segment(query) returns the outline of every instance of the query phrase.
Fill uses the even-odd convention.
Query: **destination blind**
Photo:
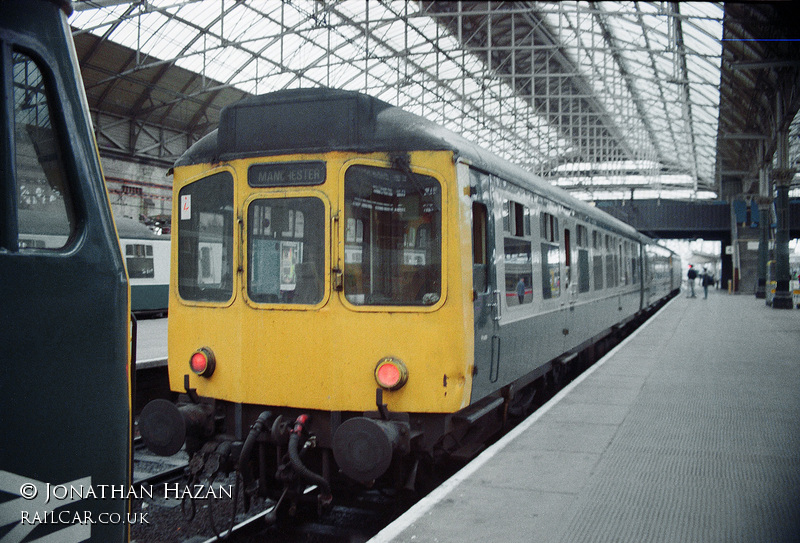
[[[324,184],[326,177],[326,163],[322,161],[305,161],[299,162],[261,164],[251,165],[248,170],[248,184],[253,187],[307,186]]]

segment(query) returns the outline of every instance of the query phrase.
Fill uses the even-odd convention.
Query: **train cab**
[[[127,497],[131,465],[130,348],[128,282],[105,187],[67,17],[71,9],[67,1],[6,0],[0,8],[0,218],[0,367],[0,509],[0,540],[127,542]],[[103,488],[118,488],[116,499],[101,499],[97,493]]]

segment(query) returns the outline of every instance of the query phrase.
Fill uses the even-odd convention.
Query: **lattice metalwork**
[[[323,86],[362,91],[436,121],[583,198],[712,197],[717,189],[716,156],[723,6],[715,3],[573,2],[460,2],[227,0],[112,2],[102,0],[76,3],[76,12],[70,20],[77,36],[97,40],[83,52],[88,92],[101,88],[107,114],[130,119],[132,127],[152,124],[171,136],[172,145],[143,144],[170,159],[176,131],[187,133],[187,145],[214,126],[221,106],[241,96],[292,87]],[[112,68],[100,52],[105,42],[122,45],[132,52],[124,66]],[[143,89],[115,105],[108,98],[138,84]],[[88,76],[93,66],[102,76]],[[187,74],[177,82],[173,73]],[[154,130],[142,134],[150,141]]]

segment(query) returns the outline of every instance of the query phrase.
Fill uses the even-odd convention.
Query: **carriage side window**
[[[631,274],[632,282],[635,284],[639,282],[639,247],[638,243],[632,243],[631,269]]]
[[[616,256],[614,246],[615,245],[613,236],[605,235],[605,244],[606,256],[605,260],[606,266],[606,279],[607,277],[608,288],[615,288],[618,284],[618,272],[615,263]]]
[[[179,211],[178,238],[178,289],[183,300],[219,302],[229,300],[233,295],[233,232],[234,224],[233,201],[233,178],[229,172],[220,172],[189,184],[180,190],[178,200]]]
[[[126,265],[128,272],[130,278],[155,278],[154,269],[153,246],[149,244],[128,244],[126,247]]]
[[[503,207],[504,221],[509,227],[506,231],[504,238],[504,257],[506,294],[507,306],[512,307],[531,303],[533,298],[532,279],[532,242],[530,238],[530,210],[523,205],[513,201],[505,201]]]
[[[14,165],[16,190],[17,226],[8,230],[17,230],[19,238],[2,240],[9,249],[58,249],[66,246],[76,229],[68,188],[63,155],[57,131],[51,117],[52,110],[48,105],[48,82],[36,63],[27,55],[14,51],[11,56],[11,66],[13,78],[13,91]]]
[[[540,216],[540,230],[542,239],[552,243],[558,243],[560,240],[558,218],[551,214],[547,213],[542,213]]]
[[[561,268],[559,242],[558,218],[548,213],[542,213],[540,217],[540,232],[542,240],[541,247],[542,275],[542,286],[543,298],[548,299],[555,298],[561,295]]]
[[[582,225],[577,225],[577,232],[578,260],[578,288],[581,293],[590,291],[589,260],[589,252],[588,248],[589,244],[588,235],[588,231],[586,227]]]
[[[247,281],[248,295],[251,300],[262,303],[317,304],[323,299],[324,273],[325,207],[320,199],[311,197],[273,198],[256,200],[248,207],[248,276]],[[356,229],[353,224],[353,235]]]
[[[353,165],[345,172],[345,240],[344,295],[349,302],[356,305],[380,306],[391,305],[426,306],[436,304],[441,299],[441,217],[442,209],[441,186],[435,178],[420,174],[364,165]]]
[[[620,247],[620,258],[622,269],[622,276],[623,284],[627,285],[630,284],[630,251],[630,242],[625,241],[623,246]]]
[[[594,290],[602,290],[604,287],[604,279],[602,234],[598,231],[594,230],[592,234],[593,262]]]

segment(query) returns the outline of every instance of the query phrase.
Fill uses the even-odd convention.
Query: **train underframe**
[[[382,400],[382,390],[376,391],[376,410],[366,412],[335,412],[240,404],[198,397],[190,390],[174,404],[165,400],[154,400],[143,410],[139,420],[140,430],[149,448],[158,454],[175,454],[182,436],[191,459],[189,469],[192,480],[214,479],[218,474],[236,471],[240,474],[245,508],[256,498],[271,499],[293,511],[300,502],[316,501],[319,512],[325,511],[332,503],[333,495],[363,488],[376,488],[425,493],[435,486],[446,469],[445,462],[459,458],[468,459],[480,450],[490,438],[504,427],[504,397],[488,399],[457,414],[403,413],[389,411]],[[254,421],[249,427],[243,427],[242,421]]]

